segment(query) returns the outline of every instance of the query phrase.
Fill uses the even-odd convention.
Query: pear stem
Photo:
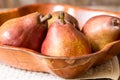
[[[43,17],[42,18],[40,17],[41,22],[42,22],[46,21],[52,17],[52,15],[50,14],[48,14]]]
[[[60,12],[59,19],[61,19],[61,21],[64,25],[65,24],[65,20],[64,19],[65,15],[64,12]]]
[[[116,18],[112,20],[112,24],[115,26],[119,26],[120,24],[120,23],[119,19]]]

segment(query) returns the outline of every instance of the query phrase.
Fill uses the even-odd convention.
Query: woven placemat
[[[7,66],[3,64],[0,64],[0,80],[67,80],[62,78],[61,78],[55,75],[49,74],[48,73],[36,72],[27,71],[13,68],[14,67]],[[69,80],[73,80],[88,79],[92,79],[105,78],[109,78],[114,80],[118,80],[119,74],[119,63],[117,57],[115,57],[113,58],[107,62],[99,66],[97,66],[88,70],[87,72],[80,76],[80,78],[74,79],[66,79]]]

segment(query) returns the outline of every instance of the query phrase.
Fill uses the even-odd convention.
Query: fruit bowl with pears
[[[1,63],[20,69],[34,71],[51,73],[61,77],[69,79],[76,78],[93,66],[99,65],[112,58],[120,53],[120,42],[119,38],[120,32],[120,12],[114,12],[110,11],[98,10],[86,9],[69,5],[63,4],[56,4],[42,3],[40,4],[34,4],[2,11],[0,13],[0,63]]]

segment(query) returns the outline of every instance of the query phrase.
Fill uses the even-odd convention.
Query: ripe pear
[[[87,37],[92,47],[93,51],[93,52],[101,50],[105,45],[116,40],[120,39],[120,18],[112,16],[106,15],[101,15],[93,17],[87,21],[83,28],[83,32]]]
[[[46,35],[48,29],[48,25],[47,20],[48,19],[52,16],[50,15],[48,15],[43,17],[40,13],[36,12],[20,17],[16,17],[18,18],[11,19],[2,24],[0,28],[0,45],[7,45],[21,47],[29,48],[37,51],[37,49],[38,51],[40,46],[41,48],[41,45]]]
[[[64,18],[64,12],[62,12],[61,11],[60,16],[59,18],[61,19],[58,19],[49,26],[51,27],[49,27],[47,35],[44,41],[43,42],[41,49],[41,53],[45,55],[52,56],[57,56],[72,57],[80,56],[90,54],[91,50],[91,49],[86,37],[79,31],[75,28],[73,24],[72,24],[67,20]]]
[[[76,18],[69,14],[70,13],[64,12],[65,18],[65,19],[71,23],[71,24],[75,26],[76,29],[80,30],[79,27],[78,20],[77,22]],[[48,20],[48,27],[55,21],[58,19],[58,15],[62,12],[64,11],[56,11],[54,12],[49,13],[52,15],[52,18]]]

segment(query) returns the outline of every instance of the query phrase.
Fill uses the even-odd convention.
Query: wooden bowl
[[[53,74],[57,75],[64,78],[76,78],[84,72],[88,70],[90,68],[95,65],[100,64],[110,59],[120,53],[120,40],[116,41],[115,41],[108,44],[101,50],[97,52],[89,54],[89,55],[73,58],[60,57],[46,56],[40,54],[40,53],[29,49],[16,47],[10,46],[0,46],[0,62],[4,64],[12,66],[16,68],[33,71],[47,72]],[[29,5],[21,7],[8,10],[0,12],[0,25],[3,23],[7,20],[13,18],[18,17],[29,14],[29,13],[36,12],[36,11],[42,13],[42,14],[46,14],[55,11],[65,11],[74,16],[78,21],[80,26],[83,26],[88,19],[94,16],[99,15],[110,15],[118,17],[120,17],[120,13],[118,12],[107,11],[99,10],[86,9],[68,5],[62,4],[56,4],[40,3],[42,4],[37,4]],[[82,27],[81,28],[82,30]]]

